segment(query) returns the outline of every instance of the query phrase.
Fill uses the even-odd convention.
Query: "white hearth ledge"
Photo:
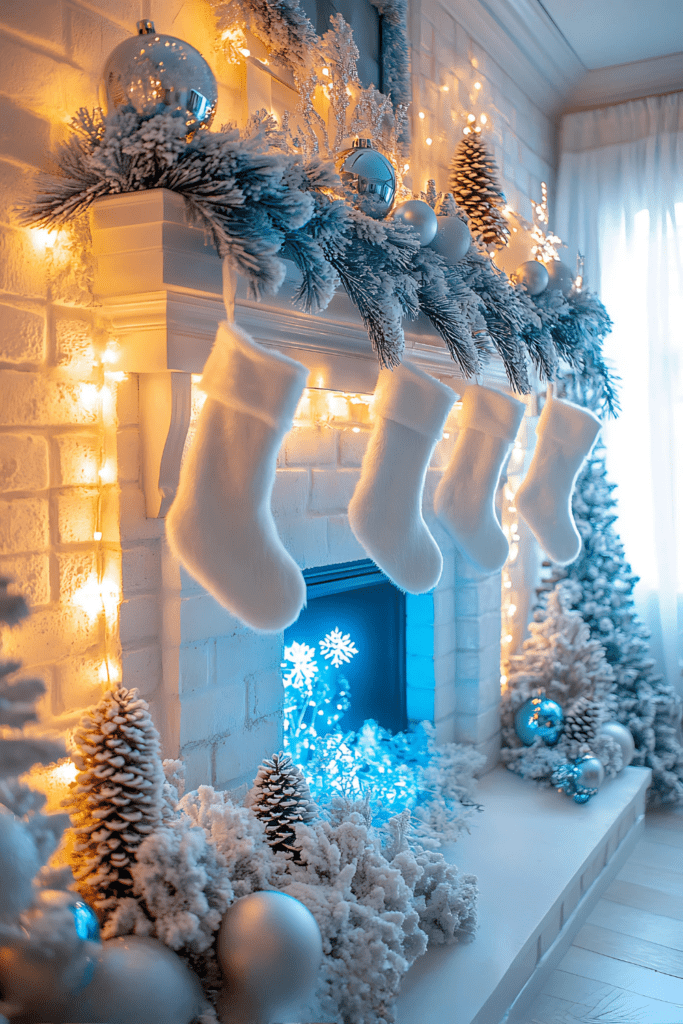
[[[548,973],[555,968],[590,911],[631,852],[642,830],[646,791],[652,775],[649,769],[630,767],[603,785],[598,794],[583,807],[552,789],[541,789],[500,767],[480,780],[477,796],[485,810],[472,819],[471,832],[460,839],[449,855],[462,871],[477,875],[480,891],[477,935],[471,944],[431,949],[415,964],[406,977],[398,1003],[397,1024],[498,1024],[506,1019],[508,1010],[519,996],[514,1015],[533,996]]]

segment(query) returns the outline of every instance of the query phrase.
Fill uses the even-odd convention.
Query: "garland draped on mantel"
[[[188,141],[184,119],[170,112],[144,116],[127,109],[109,114],[81,110],[72,122],[72,133],[55,155],[59,175],[40,175],[37,195],[25,206],[24,221],[47,228],[63,227],[103,196],[163,187],[183,195],[190,220],[206,228],[219,252],[248,282],[251,295],[257,298],[277,292],[285,276],[284,257],[293,260],[303,276],[295,298],[309,313],[325,309],[340,282],[357,307],[382,367],[399,364],[404,347],[403,320],[425,314],[466,377],[479,373],[487,356],[495,351],[501,357],[512,389],[529,394],[531,368],[543,379],[553,380],[560,360],[579,376],[593,380],[605,412],[616,413],[615,383],[601,356],[602,340],[612,324],[597,296],[581,291],[565,297],[557,290],[532,298],[498,269],[476,239],[461,262],[451,267],[432,249],[421,247],[414,229],[391,220],[375,221],[352,207],[331,162],[293,151],[286,131],[265,110],[252,117],[242,133],[231,125],[218,132],[199,131]],[[438,214],[463,216],[449,194],[432,199]]]

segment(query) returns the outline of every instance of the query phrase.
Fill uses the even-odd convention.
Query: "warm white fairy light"
[[[549,231],[548,193],[546,182],[541,182],[541,202],[533,205],[533,225],[531,229],[531,237],[532,241],[531,254],[533,259],[546,263],[560,258],[556,247],[563,244],[560,237]]]

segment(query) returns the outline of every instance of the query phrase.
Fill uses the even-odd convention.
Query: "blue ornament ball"
[[[514,721],[516,734],[522,742],[528,746],[532,745],[537,738],[541,738],[546,745],[552,746],[558,741],[564,725],[564,715],[562,709],[558,703],[542,695],[538,695],[527,699],[516,712]]]
[[[395,207],[391,215],[391,219],[410,226],[417,232],[421,246],[428,246],[434,239],[437,233],[438,221],[436,214],[429,204],[421,200],[409,200]]]
[[[71,908],[74,918],[76,932],[79,938],[84,941],[101,942],[99,923],[97,916],[90,906],[84,902],[78,901],[71,906]]]

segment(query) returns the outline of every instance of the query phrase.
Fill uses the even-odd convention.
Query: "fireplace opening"
[[[307,587],[307,604],[296,622],[285,631],[282,669],[286,694],[289,684],[299,697],[311,690],[310,699],[296,702],[296,707],[288,714],[286,700],[285,729],[312,728],[319,736],[338,728],[345,732],[360,729],[369,718],[393,733],[405,730],[408,724],[406,701],[406,598],[370,559],[304,570]]]

